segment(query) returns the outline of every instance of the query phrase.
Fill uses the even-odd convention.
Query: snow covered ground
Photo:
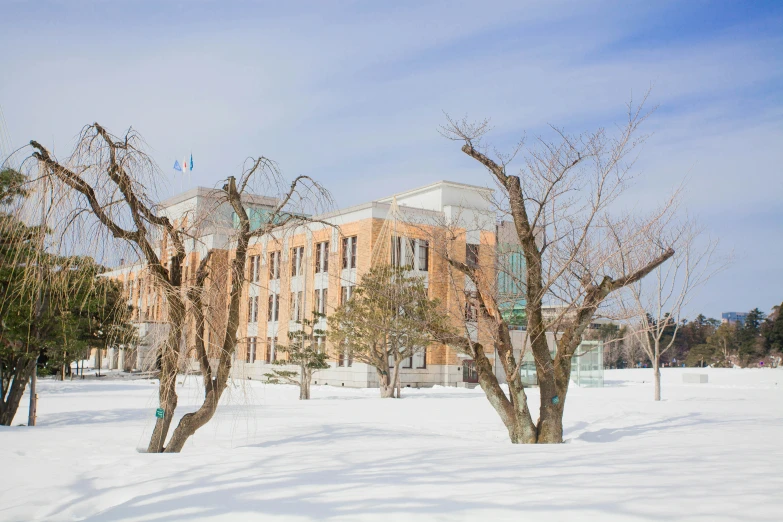
[[[403,400],[377,399],[377,391],[314,386],[312,401],[298,401],[295,388],[250,382],[234,383],[215,419],[200,431],[179,455],[140,454],[154,425],[157,387],[153,381],[110,379],[65,382],[39,381],[39,426],[0,428],[0,520],[120,520],[124,521],[203,520],[517,520],[783,520],[783,370],[709,370],[709,384],[682,384],[682,373],[695,370],[663,369],[663,402],[652,402],[651,370],[607,371],[605,389],[581,389],[571,385],[566,410],[566,444],[551,446],[516,446],[508,443],[504,428],[480,390],[446,388],[405,390]],[[180,388],[180,415],[199,399],[198,380],[189,376]],[[26,422],[26,406],[15,422]],[[532,389],[530,402],[537,403],[537,390]]]

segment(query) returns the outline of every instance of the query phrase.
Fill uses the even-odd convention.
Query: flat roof
[[[223,193],[221,189],[198,186],[164,200],[160,203],[158,208],[164,209],[196,197],[213,198],[219,198]],[[255,204],[259,204],[269,206],[274,206],[280,201],[276,198],[257,194],[245,193],[242,200]]]
[[[383,202],[391,201],[395,197],[399,198],[413,195],[418,193],[427,192],[439,187],[440,186],[450,186],[460,188],[465,188],[486,193],[494,193],[493,189],[486,187],[444,180],[435,182],[428,185],[394,194],[390,196],[376,200],[376,201]]]

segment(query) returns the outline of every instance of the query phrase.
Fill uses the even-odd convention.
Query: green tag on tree
[[[163,418],[165,413],[163,408],[157,408],[155,414],[157,418]]]

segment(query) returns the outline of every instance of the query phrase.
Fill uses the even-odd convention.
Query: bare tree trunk
[[[659,343],[656,339],[655,346],[655,353],[653,359],[654,383],[654,401],[661,401],[661,388],[660,355],[660,350]]]
[[[18,357],[15,363],[15,372],[7,380],[9,384],[4,397],[0,397],[0,425],[6,426],[10,426],[17,411],[28,381],[31,377],[35,368],[36,360],[25,360],[27,357]]]
[[[161,368],[159,378],[159,403],[164,412],[163,418],[157,418],[148,448],[148,453],[159,453],[163,451],[166,439],[178,401],[176,390],[176,382],[178,367],[179,347],[185,315],[184,310],[184,305],[179,295],[169,295],[169,321],[170,327],[166,341],[162,347],[161,362]]]
[[[547,400],[544,400],[544,393],[542,389],[539,419],[537,428],[538,430],[537,443],[563,443],[563,419],[564,407],[570,379],[570,359],[558,352],[554,362],[554,377],[546,388],[552,389],[546,393]]]
[[[489,402],[499,415],[507,429],[511,442],[515,444],[522,443],[536,443],[536,428],[532,421],[528,410],[526,401],[510,400],[500,386],[489,361],[480,346],[474,346],[474,357],[479,383]]]
[[[310,400],[310,384],[312,376],[312,370],[308,369],[303,364],[301,367],[300,398],[300,400]]]
[[[216,373],[213,379],[202,340],[199,350],[201,354],[205,383],[205,400],[197,411],[183,416],[173,434],[165,452],[180,452],[188,438],[212,418],[217,408],[219,400],[226,387],[232,364],[232,356],[236,346],[239,321],[240,302],[243,288],[247,253],[250,237],[250,228],[249,219],[241,201],[241,196],[237,190],[235,178],[229,176],[228,183],[224,188],[234,210],[239,217],[241,230],[237,240],[236,254],[232,262],[228,317]],[[206,263],[202,263],[198,270],[203,273],[201,284],[206,276]]]
[[[381,398],[393,398],[394,392],[394,382],[390,376],[388,371],[385,372],[381,370],[376,368],[379,380],[380,394]]]
[[[401,398],[401,377],[399,369],[399,362],[398,365],[396,372],[396,376],[395,380],[396,384],[396,398]]]

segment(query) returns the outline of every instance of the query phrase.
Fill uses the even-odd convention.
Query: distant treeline
[[[699,314],[694,320],[681,320],[679,324],[672,322],[666,329],[662,346],[668,346],[674,336],[673,346],[662,356],[662,366],[702,366],[731,367],[735,365],[744,367],[775,366],[779,363],[783,354],[783,315],[782,306],[775,306],[769,316],[757,308],[752,309],[743,323],[728,323]],[[607,324],[594,331],[593,337],[605,340],[604,364],[608,368],[650,366],[650,360],[641,348],[639,336],[646,332],[634,331],[630,328]]]

